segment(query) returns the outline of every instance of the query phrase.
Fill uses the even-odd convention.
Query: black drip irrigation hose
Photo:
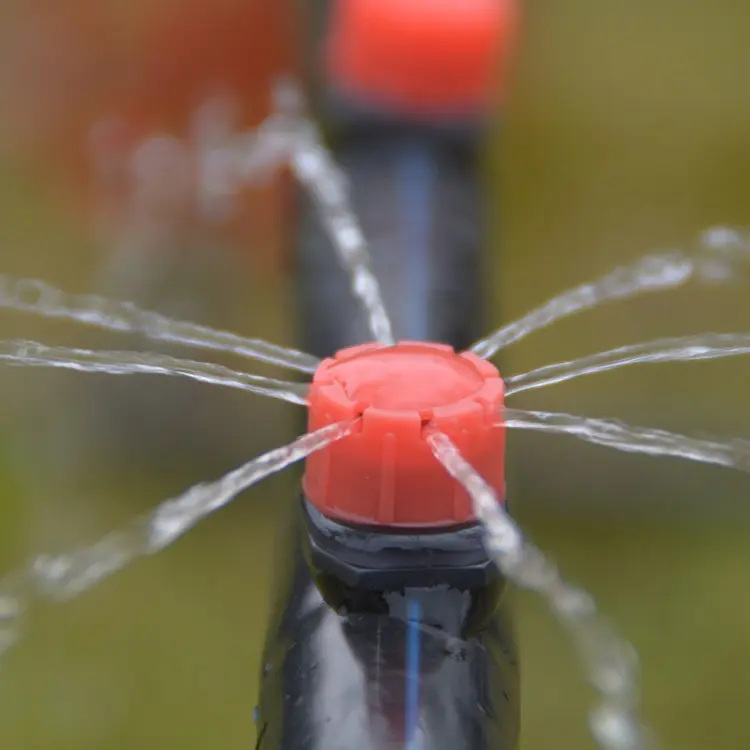
[[[517,750],[520,717],[519,672],[505,582],[485,556],[478,527],[409,535],[342,525],[324,517],[300,492],[280,546],[275,601],[268,627],[256,720],[258,750],[384,750],[390,748],[445,750]],[[485,267],[491,222],[483,170],[484,124],[419,122],[366,111],[321,93],[317,89],[315,114],[329,135],[329,146],[350,181],[352,202],[370,247],[372,266],[391,317],[395,338],[441,342],[463,350],[486,331]],[[300,191],[295,249],[295,294],[300,348],[321,357],[371,339],[363,314],[312,205]]]

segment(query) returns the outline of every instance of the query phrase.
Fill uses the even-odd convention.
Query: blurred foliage
[[[499,145],[501,242],[496,260],[496,320],[509,321],[556,293],[656,249],[685,245],[706,225],[750,225],[746,184],[750,170],[750,105],[744,77],[750,66],[750,5],[734,0],[567,1],[528,4],[524,43]],[[253,490],[160,556],[143,562],[71,603],[34,606],[24,624],[23,643],[0,662],[0,746],[18,750],[112,748],[246,748],[252,744],[252,722],[277,508],[293,495],[294,477],[288,474]],[[728,520],[747,515],[748,483],[746,475],[674,461],[623,455],[553,437],[513,435],[509,452],[510,492],[526,528],[575,580],[590,588],[640,651],[644,663],[645,713],[667,748],[733,750],[750,746],[744,709],[750,686],[747,526]],[[0,496],[0,563],[17,565],[31,549],[85,542],[193,481],[209,478],[192,462],[176,474],[142,477],[135,470],[106,473],[92,462],[84,479],[69,484],[53,471],[55,449],[33,452],[48,434],[48,417],[69,407],[75,374],[0,370],[1,455]],[[632,368],[521,396],[516,405],[621,418],[684,432],[748,436],[748,363],[736,360]],[[539,332],[500,357],[507,373],[650,338],[695,332],[750,330],[750,300],[747,284],[715,291],[692,288],[601,308]],[[0,189],[0,271],[43,277],[72,290],[85,291],[99,251],[61,196],[59,173],[29,173],[5,150]],[[591,697],[562,636],[538,603],[525,595],[518,598],[524,678],[524,750],[589,748],[583,712]],[[234,279],[234,329],[289,344],[293,339],[285,278],[255,278],[250,271]],[[80,344],[90,335],[73,328],[3,313],[0,334]],[[253,418],[258,401],[250,399],[247,414],[270,445],[289,435],[292,406],[273,404]]]

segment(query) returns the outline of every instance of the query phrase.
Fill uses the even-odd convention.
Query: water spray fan
[[[680,286],[692,277],[705,281],[729,280],[736,258],[747,258],[747,241],[735,235],[705,235],[700,253],[652,256],[567,292],[484,338],[468,301],[480,298],[479,231],[470,250],[448,222],[408,232],[389,260],[420,259],[419,277],[430,283],[399,286],[403,267],[384,262],[382,276],[373,273],[369,262],[386,252],[384,243],[366,244],[381,226],[366,211],[361,232],[335,164],[307,122],[291,154],[294,174],[313,196],[341,266],[313,265],[299,275],[301,287],[323,287],[315,304],[301,313],[306,352],[337,353],[321,361],[311,354],[161,316],[99,298],[70,296],[36,282],[20,286],[0,279],[0,304],[51,317],[65,317],[110,329],[143,333],[153,339],[239,354],[314,375],[309,386],[236,371],[210,363],[139,354],[135,363],[120,353],[46,347],[34,342],[7,342],[0,357],[11,362],[123,374],[137,372],[185,376],[306,405],[309,434],[249,461],[213,483],[202,483],[169,500],[113,538],[66,556],[36,558],[30,572],[47,596],[72,597],[136,558],[162,550],[198,521],[265,477],[306,458],[301,501],[295,504],[294,538],[281,548],[280,606],[274,608],[263,655],[257,750],[349,750],[354,747],[517,750],[519,717],[518,664],[505,589],[509,581],[540,594],[572,635],[588,677],[601,698],[590,718],[591,731],[602,749],[647,748],[648,731],[636,717],[637,677],[635,652],[599,617],[592,597],[568,583],[505,513],[505,430],[519,428],[573,435],[589,442],[632,452],[676,456],[747,469],[747,447],[559,413],[504,409],[505,395],[626,364],[729,356],[749,351],[747,335],[708,335],[624,347],[505,378],[485,359],[532,331],[603,302]],[[436,180],[413,181],[427,199],[416,203],[429,218],[454,216],[460,204],[464,224],[485,226],[471,210],[479,201],[444,204],[440,188],[448,184],[453,201],[478,181],[474,150],[477,133],[462,133],[458,139],[438,137],[426,121],[413,128],[415,112],[474,114],[491,89],[491,69],[506,54],[515,20],[510,3],[494,0],[341,0],[335,7],[326,61],[333,86],[393,114],[388,124],[377,118],[341,133],[333,146],[354,195],[375,183],[379,197],[402,186],[411,171],[386,168],[416,154],[432,160]],[[426,311],[423,341],[393,340],[406,317]],[[377,343],[350,346],[358,304]],[[386,223],[415,227],[397,199]],[[321,247],[307,225],[298,234],[317,262]],[[404,287],[417,305],[399,310]],[[35,290],[39,298],[29,299],[14,291]],[[338,294],[348,280],[353,295]],[[428,252],[413,253],[423,239]]]

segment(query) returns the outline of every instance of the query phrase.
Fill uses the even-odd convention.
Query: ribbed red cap
[[[450,437],[467,460],[498,493],[499,498],[505,495],[505,430],[497,421],[504,399],[504,384],[495,366],[469,352],[458,354],[450,347],[440,344],[406,341],[393,346],[367,344],[345,349],[318,365],[309,394],[309,427],[311,431],[336,422],[361,417],[356,433],[308,457],[302,486],[307,499],[323,514],[340,522],[395,527],[430,528],[449,526],[475,521],[469,496],[438,462],[425,439],[427,429],[434,427]]]
[[[333,3],[326,49],[326,63],[328,74],[334,83],[342,89],[364,97],[375,104],[411,113],[432,112],[460,113],[485,109],[504,86],[509,62],[517,33],[520,0],[338,0]]]

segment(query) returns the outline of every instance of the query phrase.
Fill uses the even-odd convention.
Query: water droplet
[[[716,251],[735,250],[744,246],[745,244],[740,233],[736,230],[728,227],[713,227],[703,232],[700,237],[700,244],[710,250]]]
[[[590,724],[592,733],[601,747],[610,750],[645,750],[646,746],[644,737],[637,722],[633,718],[628,711],[614,706],[604,706],[592,715]]]

